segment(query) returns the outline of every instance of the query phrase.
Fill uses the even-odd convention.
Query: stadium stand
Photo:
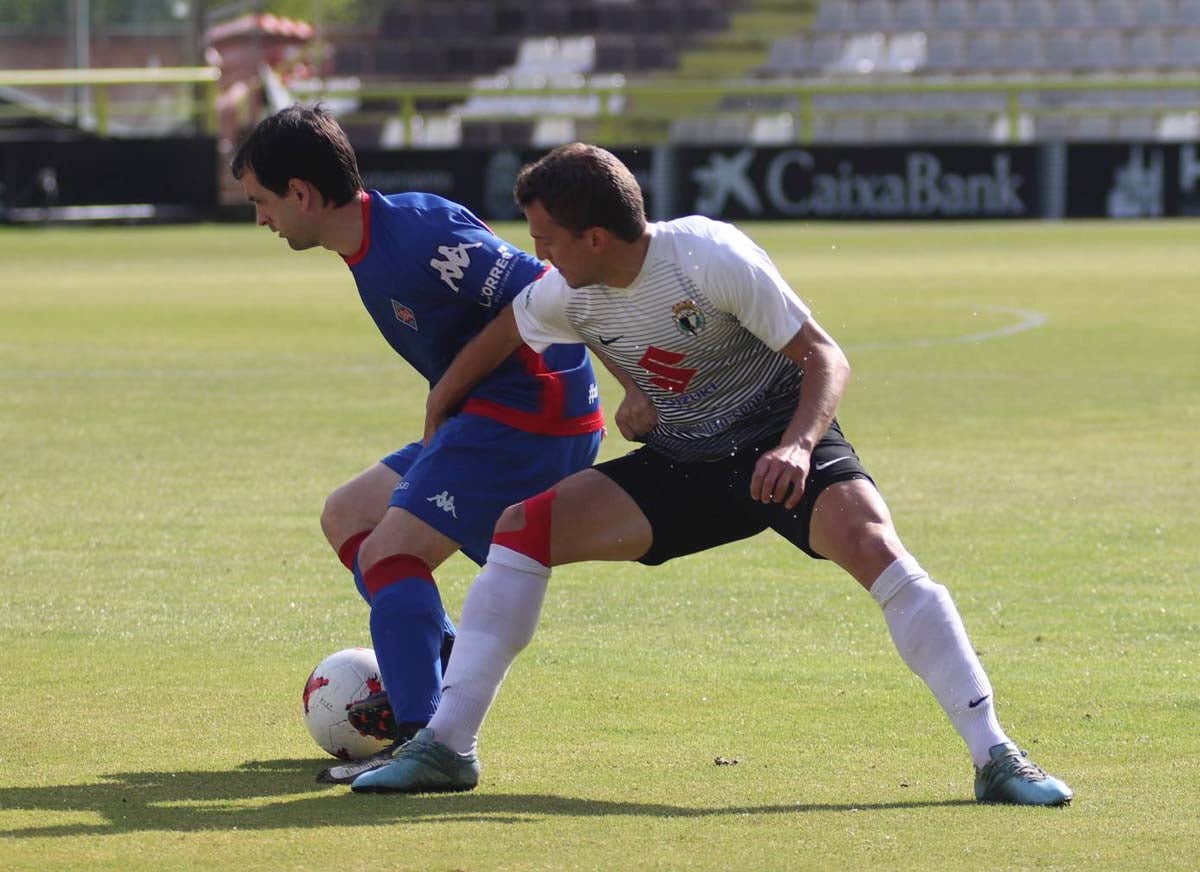
[[[902,131],[913,137],[960,140],[1033,139],[1175,139],[1196,137],[1200,91],[1193,86],[1200,71],[1200,0],[822,0],[811,23],[773,41],[766,63],[757,71],[760,78],[815,83],[895,84],[899,82],[960,84],[1015,83],[1051,78],[1081,83],[1079,89],[1040,93],[1031,87],[1020,93],[1022,111],[1016,131],[1002,94],[975,105],[950,105],[938,94],[925,93],[903,111],[912,115],[905,120],[886,117],[898,107],[888,105],[886,95],[861,95],[856,105],[837,104],[836,110],[862,113],[858,124],[814,121],[813,140],[891,141]],[[1192,86],[1168,90],[1122,86],[1095,90],[1097,78],[1129,83],[1175,77]]]
[[[540,145],[568,141],[576,136],[575,120],[594,118],[604,112],[620,112],[625,104],[619,94],[602,98],[583,89],[619,89],[626,75],[647,75],[674,67],[681,52],[703,34],[722,30],[741,3],[722,0],[657,0],[653,3],[618,0],[452,0],[432,4],[419,0],[398,0],[389,6],[376,30],[337,42],[332,66],[334,75],[356,77],[365,83],[406,81],[470,83],[472,93],[465,101],[425,100],[407,127],[395,115],[377,124],[378,142],[387,147],[435,145],[494,145],[528,140]],[[372,140],[376,136],[358,125],[355,140]],[[511,94],[511,88],[548,90],[547,94]]]

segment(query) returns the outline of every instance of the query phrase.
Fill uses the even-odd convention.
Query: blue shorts
[[[576,471],[590,467],[598,453],[601,432],[574,436],[547,436],[527,433],[485,417],[461,413],[442,426],[427,447],[414,442],[380,461],[403,477],[391,495],[390,506],[404,509],[459,544],[462,552],[480,566],[485,562],[496,522],[504,509],[545,490]]]

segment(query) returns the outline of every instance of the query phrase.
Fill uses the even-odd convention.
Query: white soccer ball
[[[351,705],[384,688],[374,651],[364,647],[355,647],[342,650],[328,656],[317,665],[306,681],[303,693],[303,714],[306,727],[319,746],[338,759],[351,760],[366,758],[384,749],[391,743],[358,732],[347,720],[347,712]]]

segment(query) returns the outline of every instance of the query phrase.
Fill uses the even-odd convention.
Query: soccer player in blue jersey
[[[388,700],[374,700],[351,717],[358,729],[403,741],[426,724],[440,700],[442,673],[456,632],[443,606],[432,572],[458,549],[482,566],[497,519],[505,508],[592,464],[597,452],[603,426],[595,377],[583,344],[558,344],[537,353],[523,346],[473,391],[454,418],[427,441],[410,443],[337,488],[327,499],[321,519],[323,531],[370,607],[370,630]],[[353,149],[336,120],[323,109],[295,105],[261,121],[238,150],[230,167],[256,210],[257,223],[277,232],[295,250],[323,247],[341,255],[354,278],[362,301],[386,341],[433,386],[462,347],[547,268],[536,258],[503,241],[465,207],[434,195],[414,193],[388,195],[364,190]],[[344,782],[389,760],[385,753],[365,761],[331,767],[317,776],[320,781]]]

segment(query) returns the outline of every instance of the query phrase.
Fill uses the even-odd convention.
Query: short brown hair
[[[250,169],[263,187],[282,197],[291,178],[298,178],[311,183],[326,200],[339,207],[348,203],[363,187],[354,152],[341,126],[322,106],[306,107],[296,103],[261,121],[239,148],[231,163],[233,177],[241,179],[246,169]]]
[[[640,238],[646,227],[643,193],[633,173],[608,150],[582,143],[572,143],[555,149],[537,161],[524,167],[518,176],[513,195],[522,209],[538,201],[556,223],[578,234],[592,227],[604,228],[623,241],[632,242]]]

